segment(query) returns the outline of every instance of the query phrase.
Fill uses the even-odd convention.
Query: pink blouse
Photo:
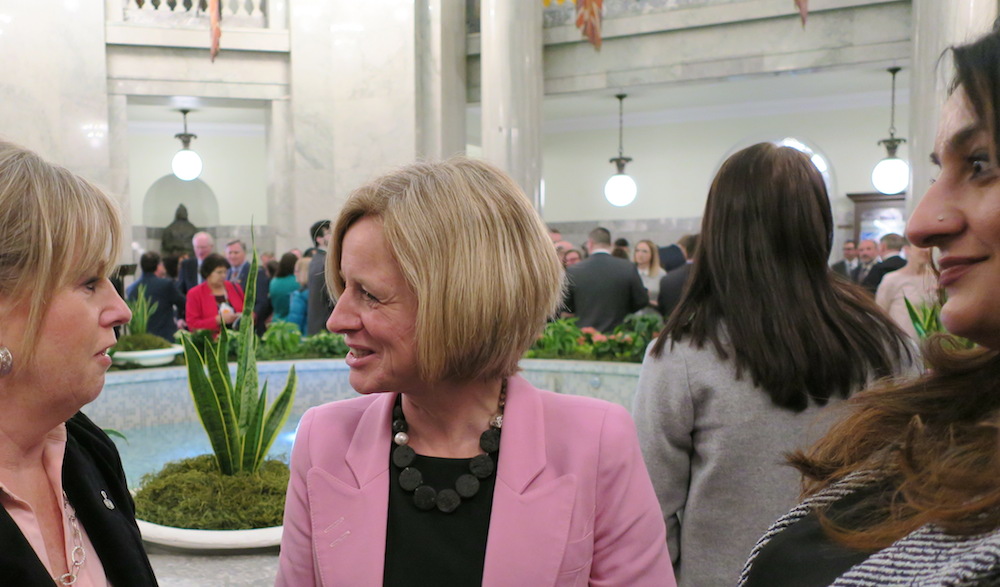
[[[10,492],[0,480],[0,502],[16,524],[52,578],[58,576],[49,560],[38,520],[30,504]],[[66,446],[67,434],[65,424],[61,424],[46,435],[42,456],[43,466],[55,495],[63,496],[61,473]],[[77,576],[76,587],[106,587],[110,586],[97,553],[82,524],[78,522],[82,545],[86,554],[86,559]],[[64,549],[67,567],[72,569],[73,532],[69,521],[68,512],[74,512],[71,505],[62,509],[62,519],[64,539]]]

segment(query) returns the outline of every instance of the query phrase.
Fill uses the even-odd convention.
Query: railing
[[[130,23],[155,26],[176,27],[192,26],[203,27],[209,22],[208,0],[123,0],[125,6],[124,20]],[[268,0],[219,0],[223,29],[228,27],[249,28],[267,28],[267,8]]]

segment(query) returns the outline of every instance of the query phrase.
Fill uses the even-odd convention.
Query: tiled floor
[[[259,554],[229,555],[213,556],[180,554],[158,550],[148,547],[150,559],[159,583],[161,587],[273,587],[278,567],[278,552]]]

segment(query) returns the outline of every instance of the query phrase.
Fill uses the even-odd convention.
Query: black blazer
[[[906,265],[906,260],[898,255],[894,255],[873,266],[861,284],[866,289],[874,295],[883,278],[888,273],[900,269]]]
[[[690,277],[692,265],[690,262],[683,265],[661,278],[658,296],[658,308],[665,318],[668,318],[678,304],[684,289]]]
[[[174,334],[177,330],[175,315],[183,316],[185,307],[185,296],[180,293],[176,284],[173,280],[157,277],[153,274],[143,274],[141,278],[128,287],[127,292],[127,300],[135,300],[138,295],[138,288],[141,284],[146,286],[146,297],[157,304],[156,311],[150,315],[148,325],[148,332],[172,342]]]
[[[308,290],[307,329],[306,335],[309,336],[326,331],[326,323],[331,314],[335,304],[331,299],[327,290],[325,279],[325,267],[327,252],[322,250],[317,250],[311,260],[308,269]]]
[[[831,266],[832,270],[837,273],[851,280],[853,271],[849,270],[847,267],[846,261],[842,259]]]
[[[676,270],[686,264],[687,260],[685,254],[677,244],[671,244],[663,247],[659,247],[658,253],[661,266],[668,272]]]
[[[263,266],[258,266],[258,270],[256,282],[255,304],[253,310],[255,317],[255,330],[258,335],[262,335],[266,330],[266,326],[265,322],[272,312],[272,309],[269,296],[269,281],[266,271]],[[249,275],[250,267],[250,263],[244,263],[239,273],[238,282],[242,290],[246,293],[247,289],[246,286]]]
[[[198,265],[198,260],[194,257],[189,257],[181,262],[178,271],[178,288],[182,294],[187,295],[188,291],[199,284]]]
[[[134,503],[128,491],[120,459],[114,444],[102,430],[80,412],[66,423],[68,435],[62,473],[64,489],[97,553],[109,581],[116,586],[141,587],[158,585],[144,549],[135,519]],[[0,509],[0,584],[23,586],[52,586],[54,581],[6,510]],[[105,505],[103,491],[115,509],[110,509]]]
[[[628,261],[605,253],[595,253],[585,260],[567,268],[567,293],[564,303],[567,311],[574,313],[578,318],[578,327],[592,327],[602,332],[610,332],[625,319],[628,314],[639,310],[648,305],[648,293],[642,282],[635,265]]]

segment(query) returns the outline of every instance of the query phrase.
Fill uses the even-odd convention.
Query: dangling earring
[[[6,346],[0,345],[0,376],[4,376],[10,373],[13,367],[13,357],[10,351]]]

